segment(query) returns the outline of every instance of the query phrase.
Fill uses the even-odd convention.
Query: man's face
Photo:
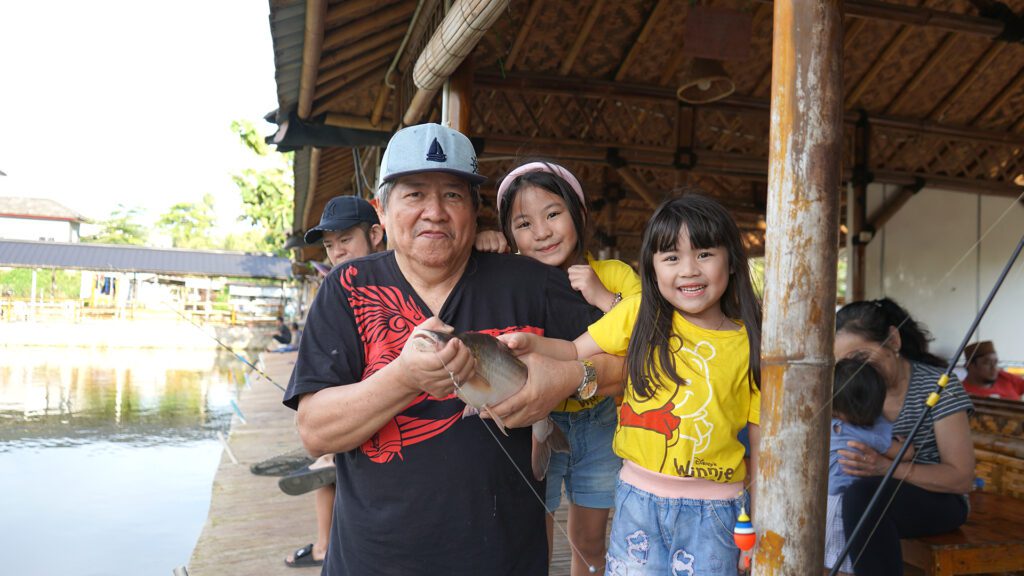
[[[388,232],[389,246],[395,250],[396,256],[409,259],[421,265],[431,267],[445,267],[464,262],[472,248],[476,230],[476,210],[473,205],[469,182],[457,176],[439,172],[428,172],[401,177],[397,180],[388,198],[384,211],[385,228]]]
[[[967,366],[968,375],[972,381],[990,385],[994,384],[998,376],[998,358],[997,354],[994,353],[981,356],[976,356]]]
[[[373,251],[368,233],[358,225],[342,231],[323,231],[322,242],[332,266],[336,266],[349,260],[368,255]]]

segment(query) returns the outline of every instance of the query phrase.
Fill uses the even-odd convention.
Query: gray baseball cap
[[[379,224],[379,220],[375,210],[369,202],[356,196],[337,196],[328,201],[323,211],[319,225],[315,226],[305,233],[304,238],[306,244],[314,244],[322,238],[324,231],[343,231],[362,223]]]
[[[468,137],[455,130],[436,124],[431,123],[411,126],[398,131],[389,142],[383,156],[381,166],[381,182],[388,182],[405,175],[427,172],[441,172],[450,173],[466,179],[472,184],[481,184],[487,180],[478,173],[478,165],[475,151]]]

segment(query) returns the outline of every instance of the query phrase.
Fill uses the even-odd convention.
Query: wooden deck
[[[188,564],[188,576],[226,576],[259,574],[263,576],[294,576],[302,574],[320,574],[316,569],[290,569],[282,561],[292,550],[315,540],[314,494],[287,496],[277,486],[278,477],[256,476],[248,470],[251,464],[300,447],[300,442],[294,423],[294,413],[281,404],[282,391],[264,380],[251,377],[251,389],[243,389],[239,395],[238,405],[247,422],[233,417],[228,443],[238,463],[234,463],[225,451],[214,480],[208,518]],[[265,372],[278,383],[286,385],[294,361],[295,353],[283,354],[264,354]],[[556,540],[550,576],[568,576],[570,560],[568,545],[562,533],[556,529]],[[564,528],[567,522],[565,505],[556,512],[556,520]]]

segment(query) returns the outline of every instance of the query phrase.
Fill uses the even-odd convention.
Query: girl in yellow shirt
[[[669,574],[736,575],[742,556],[732,537],[733,526],[745,500],[743,480],[748,476],[738,432],[749,425],[751,448],[750,468],[756,467],[759,452],[760,304],[752,289],[747,259],[738,228],[728,212],[712,198],[689,192],[660,206],[645,229],[641,251],[642,294],[623,301],[573,343],[520,334],[505,339],[511,347],[522,352],[533,350],[558,357],[586,358],[601,352],[627,356],[628,382],[614,438],[614,451],[624,459],[615,499],[615,510],[607,556],[606,574]]]

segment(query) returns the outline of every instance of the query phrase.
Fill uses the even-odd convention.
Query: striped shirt
[[[973,405],[956,376],[951,374],[949,383],[943,391],[937,404],[926,417],[914,441],[915,453],[914,462],[930,464],[940,463],[940,458],[934,430],[935,422],[953,414],[964,411],[973,412]],[[892,432],[894,436],[907,437],[926,406],[925,402],[929,394],[935,390],[938,379],[945,372],[939,368],[926,364],[910,361],[911,371],[910,381],[903,406],[896,421],[893,425]]]

